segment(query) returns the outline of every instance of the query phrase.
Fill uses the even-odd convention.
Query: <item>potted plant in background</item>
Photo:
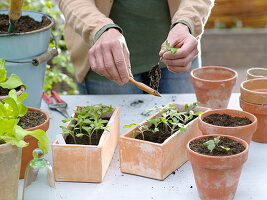
[[[10,90],[15,89],[18,96],[24,92],[26,87],[18,75],[14,74],[11,74],[8,78],[7,76],[6,63],[4,59],[0,59],[0,100],[7,98],[7,96]]]
[[[41,97],[43,89],[45,70],[46,62],[58,53],[55,50],[47,51],[50,40],[50,35],[51,29],[54,24],[54,20],[49,16],[40,12],[28,11],[25,10],[21,11],[23,0],[11,0],[10,2],[9,11],[0,11],[0,44],[1,42],[0,51],[0,57],[5,59],[7,62],[7,69],[8,73],[14,73],[18,75],[27,86],[27,91],[29,94],[29,98],[24,102],[28,106],[40,108],[41,102]],[[11,30],[9,26],[13,24],[13,28]]]
[[[253,136],[252,140],[256,142],[267,143],[267,128],[266,130],[267,124],[267,78],[261,78],[257,79],[253,79],[242,82],[240,90],[241,95],[240,96],[240,107],[245,111],[249,112],[253,114],[257,117],[258,122],[258,126],[256,131]]]
[[[110,106],[105,106],[98,104],[100,105],[86,106],[78,106],[71,117],[62,121],[67,123],[66,127],[61,126],[64,138],[58,139],[55,140],[52,145],[53,159],[53,163],[56,181],[90,182],[102,182],[113,156],[118,141],[120,124],[120,112],[119,108]]]
[[[22,148],[28,145],[24,140],[26,136],[30,135],[34,137],[38,140],[38,145],[46,154],[48,151],[48,138],[46,134],[43,130],[39,130],[29,131],[25,130],[18,125],[19,117],[27,112],[27,107],[20,103],[25,97],[25,93],[17,97],[15,90],[11,90],[9,93],[8,98],[4,99],[3,102],[0,102],[0,177],[1,175],[0,184],[1,189],[0,192],[1,199],[10,200],[17,200],[18,186],[19,176],[20,172],[21,158],[21,154]]]
[[[216,109],[214,110],[208,111],[199,116],[199,127],[202,132],[203,135],[208,135],[221,134],[233,136],[240,138],[244,140],[249,144],[250,144],[251,139],[257,128],[257,119],[254,115],[244,111],[229,109]]]
[[[188,142],[187,146],[187,150],[188,160],[191,162],[195,180],[199,196],[203,200],[231,200],[234,198],[239,180],[243,164],[245,163],[248,157],[248,150],[249,146],[245,141],[239,138],[227,135],[207,135],[194,138]]]
[[[206,67],[199,68],[192,70],[190,75],[192,84],[194,88],[197,99],[201,104],[200,105],[214,109],[227,108],[232,91],[232,89],[236,82],[237,78],[237,72],[229,68],[224,67],[212,66],[204,66]]]
[[[192,138],[202,134],[199,130],[196,119],[201,112],[205,112],[209,108],[196,107],[197,103],[190,105],[185,104],[185,105],[173,103],[162,107],[156,107],[152,110],[157,112],[138,125],[132,124],[123,127],[127,128],[132,126],[136,126],[122,135],[120,137],[120,166],[122,172],[151,178],[159,180],[163,180],[170,174],[182,165],[187,161],[186,150],[186,143]]]

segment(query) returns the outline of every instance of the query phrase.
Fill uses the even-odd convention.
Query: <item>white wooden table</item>
[[[138,176],[120,173],[118,146],[103,182],[101,183],[88,183],[56,182],[57,200],[114,200],[151,200],[199,200],[190,163],[186,163],[163,181],[159,181]],[[107,105],[119,106],[121,109],[121,126],[132,123],[138,123],[145,119],[142,112],[156,105],[164,105],[174,101],[180,103],[194,103],[196,99],[194,94],[169,94],[160,98],[149,95],[90,95],[86,96],[78,95],[73,96],[67,95],[62,97],[68,104],[68,111],[70,115],[76,105],[88,105],[101,103]],[[267,200],[267,144],[263,144],[252,142],[250,146],[249,158],[244,166],[235,198],[235,200]],[[51,144],[57,134],[61,132],[59,126],[63,124],[61,121],[64,117],[55,111],[48,110],[47,106],[43,101],[41,109],[47,111],[51,118],[51,123],[48,132]],[[239,94],[232,94],[228,108],[239,109]],[[20,183],[19,200],[21,200],[23,182],[21,179]],[[52,157],[51,152],[46,157],[51,163]],[[132,104],[132,102],[142,100],[144,103]],[[121,128],[121,134],[125,131]]]

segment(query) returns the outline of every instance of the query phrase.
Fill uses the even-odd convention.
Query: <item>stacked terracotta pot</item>
[[[252,140],[256,142],[267,143],[267,128],[266,130],[267,124],[267,78],[254,78],[256,79],[252,79],[245,81],[241,84],[240,107],[245,111],[249,112],[253,114],[257,117],[258,121],[258,126],[256,131],[253,136]]]

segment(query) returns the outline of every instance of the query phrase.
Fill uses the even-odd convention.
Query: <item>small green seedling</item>
[[[168,40],[166,40],[166,43],[162,45],[161,50],[165,52],[169,51],[173,54],[177,54],[175,53],[181,48],[174,48],[170,47],[170,42],[169,44]]]
[[[177,131],[178,131],[179,129],[180,133],[184,133],[187,129],[188,125],[188,122],[199,116],[202,112],[195,113],[194,110],[198,103],[195,103],[191,105],[186,104],[184,109],[185,111],[184,112],[180,112],[171,104],[169,104],[165,106],[155,106],[154,108],[147,110],[147,113],[154,112],[159,112],[162,114],[146,121],[149,125],[142,125],[132,124],[124,126],[123,128],[127,128],[138,125],[138,132],[143,135],[142,136],[144,140],[144,132],[146,131],[150,132],[155,133],[159,132],[159,126],[161,123],[163,130],[167,130],[171,133],[169,134],[171,135]],[[137,131],[133,131],[133,137],[135,138]]]
[[[216,146],[217,146],[227,151],[228,151],[231,149],[226,147],[220,146],[218,145],[220,141],[220,136],[219,136],[217,137],[216,137],[212,140],[207,141],[202,144],[207,147],[210,151],[211,152],[213,151]]]
[[[106,114],[111,113],[113,110],[112,106],[107,106],[100,104],[97,105],[81,107],[78,107],[75,113],[75,117],[70,117],[64,120],[61,121],[65,123],[70,122],[74,122],[76,123],[71,123],[69,124],[69,128],[63,127],[65,126],[60,126],[63,135],[68,134],[66,135],[71,135],[73,139],[75,144],[77,144],[77,142],[76,138],[80,138],[84,136],[88,137],[90,146],[92,143],[92,138],[93,134],[94,134],[98,135],[100,130],[105,131],[109,131],[108,127],[104,125],[109,121],[101,118]]]

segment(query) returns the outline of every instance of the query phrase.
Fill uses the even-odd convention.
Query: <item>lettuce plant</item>
[[[11,90],[17,88],[21,86],[25,87],[25,86],[22,81],[19,77],[19,76],[15,74],[11,74],[8,78],[7,75],[7,71],[5,65],[5,61],[4,59],[0,59],[0,87]]]
[[[15,89],[9,92],[8,97],[1,102],[0,103],[0,144],[4,143],[8,143],[15,146],[22,148],[29,145],[24,140],[25,137],[29,135],[32,136],[38,140],[38,146],[42,149],[45,154],[48,152],[49,143],[47,134],[43,130],[37,129],[39,130],[29,131],[25,130],[18,125],[19,118],[23,116],[27,113],[28,109],[23,103],[24,99],[27,98],[28,94],[24,93],[17,97]]]

